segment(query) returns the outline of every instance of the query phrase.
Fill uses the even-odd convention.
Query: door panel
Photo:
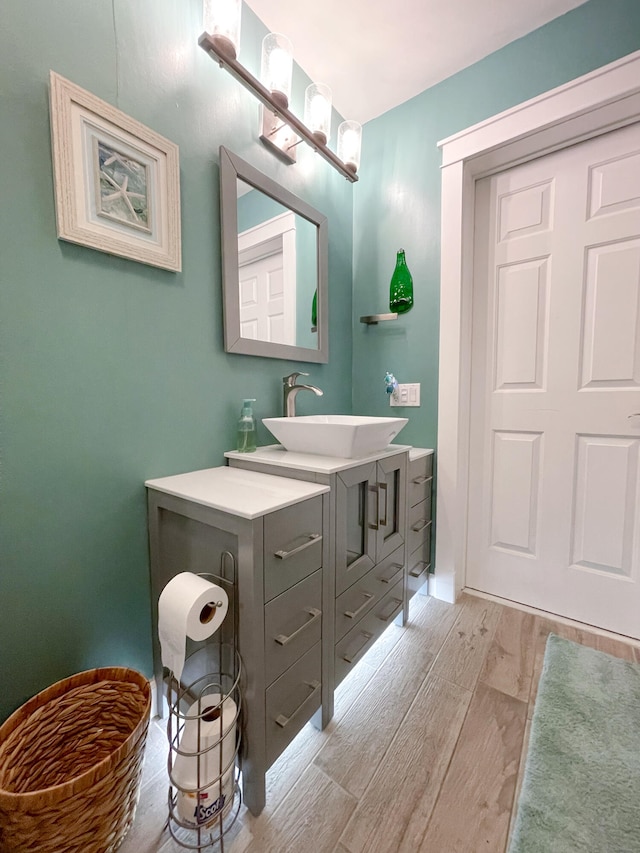
[[[467,586],[640,639],[640,418],[629,417],[640,410],[640,125],[632,125],[477,182],[473,329]]]
[[[586,261],[585,308],[582,335],[582,387],[615,387],[630,386],[640,387],[640,240],[626,240],[615,244],[589,248]]]

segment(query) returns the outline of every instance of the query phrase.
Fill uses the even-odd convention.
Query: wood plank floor
[[[505,853],[514,814],[547,636],[551,632],[617,656],[640,662],[640,647],[465,594],[455,606],[418,594],[411,602],[409,623],[404,629],[393,625],[337,690],[335,716],[323,733],[308,725],[267,774],[267,807],[257,819],[243,807],[230,835],[225,836],[223,853],[435,853]],[[164,829],[167,808],[166,735],[162,721],[151,723],[139,806],[135,822],[118,853],[175,853],[184,849]]]

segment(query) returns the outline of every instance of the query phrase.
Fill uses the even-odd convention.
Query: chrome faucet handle
[[[294,372],[289,375],[284,377],[283,378],[283,383],[287,386],[291,387],[295,386],[296,381],[299,376],[309,376],[309,374],[304,372]]]

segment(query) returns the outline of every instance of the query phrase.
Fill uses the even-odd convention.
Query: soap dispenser
[[[237,433],[237,451],[242,452],[252,452],[256,450],[256,435],[257,429],[256,424],[256,420],[253,414],[252,403],[255,402],[255,398],[250,399],[244,399],[240,417],[238,422]]]

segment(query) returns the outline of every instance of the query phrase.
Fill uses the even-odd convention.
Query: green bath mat
[[[640,665],[621,660],[550,634],[547,643],[542,673],[535,706],[523,781],[509,853],[640,853]]]

